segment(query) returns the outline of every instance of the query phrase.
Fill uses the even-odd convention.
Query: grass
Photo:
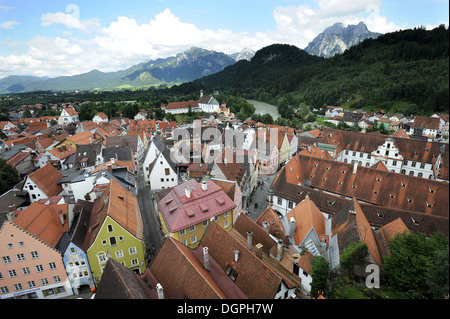
[[[349,299],[368,299],[368,297],[363,294],[360,289],[354,286],[346,286],[343,290],[347,295]]]

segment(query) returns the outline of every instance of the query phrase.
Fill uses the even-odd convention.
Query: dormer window
[[[432,190],[430,187],[429,190],[430,193],[435,193],[435,190]]]
[[[396,195],[390,194],[390,198],[392,199],[395,198]]]

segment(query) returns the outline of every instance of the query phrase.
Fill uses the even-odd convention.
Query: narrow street
[[[258,178],[260,185],[256,187],[254,194],[249,204],[248,211],[248,215],[252,220],[256,220],[262,213],[266,209],[268,204],[266,200],[267,196],[267,192],[271,187],[273,181],[276,175],[276,173],[269,175],[259,175]],[[255,208],[255,204],[258,206]]]
[[[161,247],[163,243],[163,235],[161,230],[159,221],[157,217],[157,213],[155,211],[149,186],[145,185],[144,175],[143,169],[141,163],[138,167],[137,180],[138,201],[141,212],[144,228],[144,240],[146,245],[146,249],[149,253],[148,258],[153,259]]]

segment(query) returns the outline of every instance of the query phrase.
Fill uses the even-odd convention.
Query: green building
[[[139,274],[144,272],[146,267],[145,260],[145,244],[143,238],[143,225],[140,210],[136,196],[112,177],[109,185],[99,198],[95,201],[88,232],[83,248],[87,255],[94,281],[97,285],[101,277],[108,258],[112,258],[132,270]]]

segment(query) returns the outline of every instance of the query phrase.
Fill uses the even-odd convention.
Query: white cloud
[[[95,69],[107,72],[123,69],[146,60],[172,56],[194,46],[226,53],[235,53],[246,47],[256,50],[273,43],[289,43],[303,49],[322,31],[335,23],[354,24],[363,21],[371,31],[384,33],[401,28],[379,14],[379,0],[317,0],[315,7],[307,5],[280,7],[274,8],[273,17],[277,26],[274,30],[252,33],[224,30],[200,29],[194,24],[183,22],[168,9],[159,13],[146,23],[138,23],[134,18],[121,16],[101,29],[98,19],[80,20],[75,6],[66,8],[66,12],[46,13],[41,16],[41,24],[47,27],[55,24],[64,25],[68,28],[60,31],[60,36],[52,38],[37,36],[26,44],[26,49],[5,57],[0,57],[0,70],[6,70],[10,74],[24,74],[53,76],[78,74]],[[73,30],[83,30],[82,34]]]
[[[0,22],[0,27],[6,29],[12,29],[13,27],[13,26],[21,24],[17,21],[6,21],[1,23]]]
[[[87,20],[80,20],[78,14],[72,14],[60,12],[55,13],[46,13],[41,16],[41,24],[46,27],[55,24],[61,24],[65,25],[68,29],[79,29],[85,32],[87,32],[92,29],[94,29],[100,26],[99,20],[95,18]]]

